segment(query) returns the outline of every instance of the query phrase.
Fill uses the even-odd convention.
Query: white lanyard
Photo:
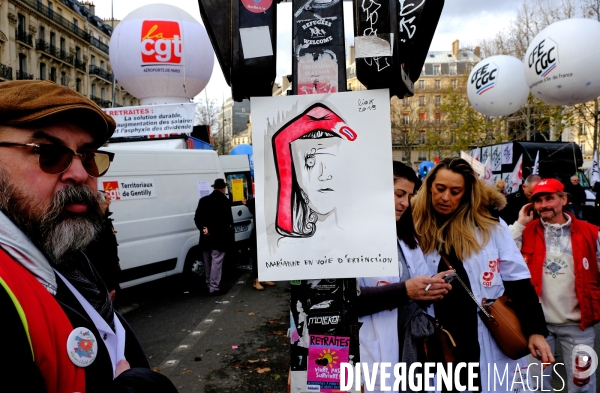
[[[65,277],[55,270],[55,272],[72,292],[91,319],[101,336],[100,339],[105,345],[109,354],[113,367],[113,379],[115,376],[116,370],[116,366],[119,360],[125,359],[124,351],[125,349],[125,330],[119,320],[118,316],[114,313],[114,322],[116,333],[112,330],[105,320]]]

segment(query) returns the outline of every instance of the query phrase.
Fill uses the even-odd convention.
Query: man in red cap
[[[114,154],[99,149],[115,131],[116,123],[93,102],[71,89],[46,81],[17,81],[0,83],[0,304],[4,355],[0,357],[0,381],[13,392],[177,392],[167,377],[150,370],[146,356],[128,324],[114,309],[105,285],[83,251],[99,232],[103,219],[98,197],[98,178],[107,173]]]
[[[567,195],[564,191],[564,185],[556,179],[544,179],[537,184],[532,193],[531,202],[521,209],[517,222],[511,226],[511,232],[521,251],[531,273],[531,280],[540,299],[545,316],[549,333],[547,340],[554,353],[557,341],[561,346],[567,375],[567,387],[569,392],[596,392],[596,377],[584,372],[586,362],[591,359],[595,336],[594,325],[600,321],[600,288],[598,284],[599,259],[598,227],[577,219],[564,209],[567,204]],[[551,372],[547,369],[542,379],[543,387],[550,389]],[[574,361],[581,367],[573,369]],[[585,345],[592,348],[584,348],[580,345]]]

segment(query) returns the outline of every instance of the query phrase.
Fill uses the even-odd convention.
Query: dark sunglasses
[[[67,147],[61,145],[51,144],[18,143],[14,142],[0,142],[0,147],[32,147],[32,154],[39,154],[39,165],[42,171],[49,174],[60,174],[66,171],[71,165],[74,155],[79,157],[85,170],[90,177],[101,177],[107,172],[115,154],[110,152],[102,151],[93,151],[81,153],[77,153]]]

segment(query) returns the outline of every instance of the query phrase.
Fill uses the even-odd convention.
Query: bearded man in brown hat
[[[90,100],[68,88],[45,81],[17,81],[0,83],[0,305],[5,356],[0,357],[0,378],[5,382],[14,381],[20,392],[176,392],[175,388],[167,378],[150,370],[145,354],[129,326],[114,309],[105,286],[83,251],[101,228],[102,218],[97,189],[98,178],[106,173],[115,154],[99,150],[115,130],[115,122]]]

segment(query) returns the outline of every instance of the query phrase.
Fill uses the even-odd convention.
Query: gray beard
[[[42,210],[32,198],[26,196],[10,183],[5,172],[0,167],[0,210],[24,232],[49,258],[53,262],[57,264],[73,259],[83,251],[102,229],[103,216],[97,195],[86,185],[68,185],[55,194],[51,204],[47,209]],[[65,206],[72,203],[82,203],[87,205],[88,209],[86,213],[80,214],[71,213],[64,210]]]

